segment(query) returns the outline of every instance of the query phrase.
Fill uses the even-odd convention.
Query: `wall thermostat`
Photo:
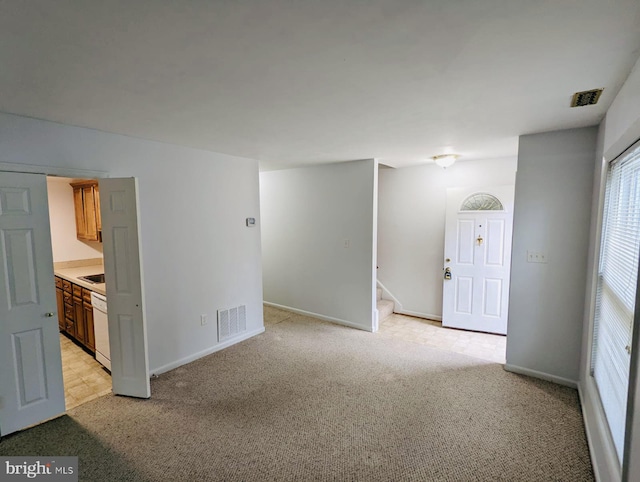
[[[255,218],[246,218],[246,226],[249,227],[254,227],[255,225]]]

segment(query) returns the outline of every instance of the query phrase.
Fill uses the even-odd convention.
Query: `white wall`
[[[582,329],[593,181],[593,160],[595,156],[597,128],[591,127],[521,136],[520,141],[515,196],[513,245],[507,347],[507,368],[517,371],[523,371],[575,385],[579,377]],[[548,264],[527,263],[527,250],[547,252]]]
[[[378,237],[377,278],[401,304],[403,312],[440,320],[442,312],[442,287],[445,220],[446,188],[451,187],[493,186],[515,184],[516,158],[459,162],[445,170],[433,164],[416,167],[396,169],[379,169]]]
[[[627,80],[613,102],[600,126],[595,159],[593,193],[595,197],[592,208],[589,251],[588,274],[583,326],[582,349],[579,385],[583,407],[583,414],[595,471],[599,480],[620,480],[621,470],[608,429],[595,384],[590,374],[594,303],[601,222],[604,191],[605,175],[607,164],[640,138],[640,58]],[[631,401],[627,428],[626,453],[635,455],[625,457],[625,480],[634,481],[640,480],[640,460],[636,455],[640,449],[640,415],[636,414],[640,406],[640,386],[630,386],[630,391],[634,393],[634,397]],[[633,379],[637,379],[640,369],[638,355],[633,353],[631,370]],[[634,353],[640,348],[637,328],[634,332]]]
[[[606,114],[606,126],[604,130],[604,138],[603,153],[607,160],[611,160],[620,154],[640,137],[640,60],[639,58],[628,78],[611,105]]]
[[[216,310],[247,304],[247,332],[255,334],[263,330],[260,229],[245,227],[245,217],[255,217],[259,221],[259,185],[257,161],[117,135],[0,113],[0,163],[40,165],[50,168],[72,168],[106,171],[112,177],[137,177],[139,181],[142,269],[145,282],[145,298],[151,372],[175,366],[216,349]],[[200,326],[200,314],[209,314],[209,324]]]
[[[78,240],[76,234],[75,212],[73,196],[73,189],[69,183],[72,179],[66,178],[47,177],[49,211],[51,228],[51,239],[53,258],[54,262],[58,262],[87,259],[102,258],[103,254],[102,244],[98,242],[86,242]]]
[[[375,199],[375,182],[377,164],[373,159],[343,163],[260,173],[264,295],[265,302],[319,315],[325,318],[367,330],[374,329],[373,311],[375,304],[374,287]],[[350,247],[344,247],[347,239]]]

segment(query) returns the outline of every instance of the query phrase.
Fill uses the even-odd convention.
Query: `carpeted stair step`
[[[394,307],[394,302],[390,300],[379,299],[377,302],[378,316],[379,323],[383,321],[386,318],[393,313]]]

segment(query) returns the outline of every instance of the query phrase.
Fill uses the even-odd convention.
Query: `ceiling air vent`
[[[577,92],[573,95],[571,107],[577,107],[582,106],[593,105],[597,103],[604,89],[602,88],[600,89],[595,89],[587,91]]]

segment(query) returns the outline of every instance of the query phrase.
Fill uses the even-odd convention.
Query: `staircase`
[[[378,287],[376,290],[377,305],[378,315],[378,322],[382,324],[383,320],[393,313],[394,309],[394,302],[390,300],[382,299],[382,289]]]

